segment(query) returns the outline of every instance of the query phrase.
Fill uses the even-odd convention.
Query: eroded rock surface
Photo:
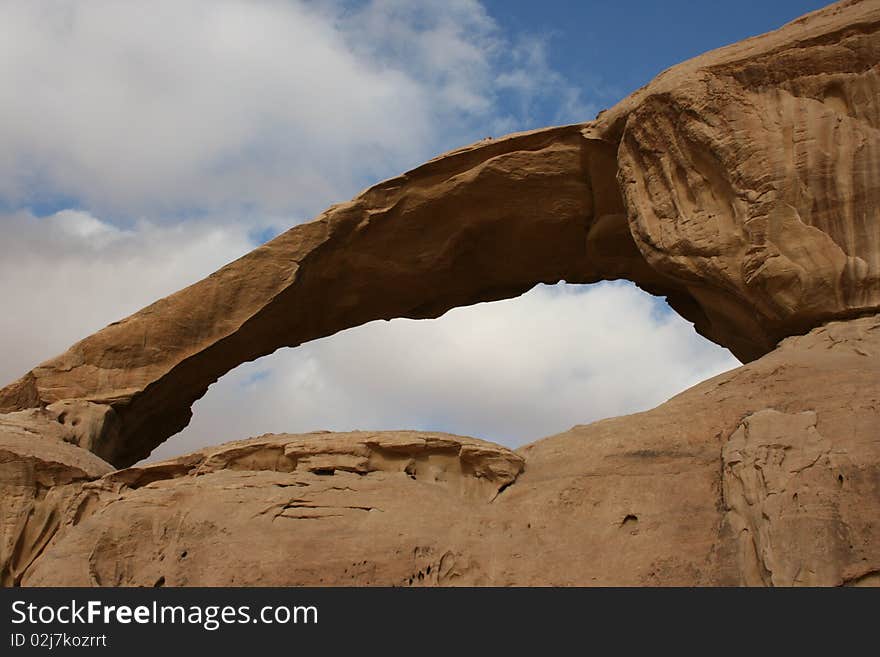
[[[700,384],[651,411],[577,427],[514,452],[482,441],[439,434],[400,432],[268,436],[232,443],[163,462],[112,472],[81,486],[94,500],[76,523],[65,524],[20,580],[25,585],[720,585],[829,585],[877,583],[880,578],[880,468],[880,316],[830,324],[788,341],[766,357]]]
[[[360,432],[343,434],[271,435],[204,450],[177,459],[113,472],[82,487],[98,500],[90,516],[63,531],[23,583],[37,585],[63,581],[71,585],[175,585],[367,583],[378,578],[400,584],[422,583],[426,574],[414,574],[400,546],[428,542],[441,525],[450,533],[472,531],[471,517],[485,517],[497,495],[514,482],[523,467],[522,457],[505,448],[479,440],[433,433],[409,432]],[[442,557],[429,581],[447,583],[464,576],[467,567],[452,554]],[[388,562],[378,564],[369,559],[349,562],[357,553],[365,557],[384,552]]]
[[[746,416],[722,449],[723,472],[722,491],[729,511],[725,519],[741,543],[738,551],[743,567],[742,578],[747,585],[824,585],[841,579],[840,565],[848,550],[848,527],[839,518],[839,490],[847,480],[842,470],[849,470],[851,465],[845,451],[832,453],[833,444],[817,430],[817,415],[813,410],[788,415],[771,408]],[[793,560],[791,554],[801,557]]]
[[[90,452],[67,443],[50,433],[58,424],[35,413],[26,413],[0,416],[0,541],[0,586],[19,585],[23,573],[39,555],[61,526],[82,516],[91,501],[91,496],[82,492],[82,484],[113,471],[112,467]]]
[[[378,184],[351,201],[331,207],[312,222],[300,225],[201,281],[77,343],[68,352],[37,367],[0,392],[0,413],[65,403],[88,404],[89,419],[78,443],[118,466],[132,465],[189,422],[192,404],[219,377],[242,362],[376,319],[436,317],[452,307],[519,295],[536,284],[626,278],[667,299],[701,333],[748,361],[770,352],[785,336],[803,333],[831,319],[856,317],[880,310],[880,34],[880,4],[868,1],[841,3],[799,19],[776,31],[702,56],[671,69],[592,122],[507,136],[453,151],[399,177]]]

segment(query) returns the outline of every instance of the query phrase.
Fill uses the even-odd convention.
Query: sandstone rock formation
[[[518,134],[456,150],[322,213],[197,283],[87,338],[0,391],[0,454],[6,454],[0,486],[17,506],[0,520],[4,584],[782,584],[878,583],[880,568],[880,443],[877,436],[880,356],[880,3],[841,2],[771,32],[673,67],[592,122]],[[697,386],[648,413],[598,422],[512,451],[471,439],[405,432],[261,437],[157,464],[112,471],[132,465],[189,422],[191,405],[224,373],[247,360],[381,317],[435,317],[455,306],[515,296],[542,282],[592,282],[623,277],[666,299],[701,332],[750,364]]]
[[[880,315],[846,322],[832,322],[804,336],[790,338],[768,356],[695,386],[652,411],[578,427],[515,451],[471,439],[412,432],[266,436],[232,443],[162,462],[112,472],[80,486],[90,513],[70,515],[18,582],[24,585],[513,585],[809,585],[880,584],[880,441],[876,430],[880,400]]]
[[[54,423],[39,420],[29,413],[0,416],[0,492],[3,502],[0,506],[0,586],[18,584],[22,575],[55,535],[61,525],[76,522],[86,514],[93,496],[82,489],[83,485],[113,471],[112,467],[90,452],[65,442],[51,432]]]

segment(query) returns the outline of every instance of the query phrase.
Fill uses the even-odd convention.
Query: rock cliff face
[[[0,489],[14,502],[0,519],[0,575],[4,584],[194,585],[199,584],[880,584],[880,413],[880,4],[866,1],[838,3],[765,35],[683,62],[589,123],[513,135],[453,151],[324,212],[197,283],[85,339],[0,391]],[[191,406],[218,377],[243,362],[375,319],[435,317],[455,306],[519,295],[539,282],[592,282],[623,277],[668,300],[703,335],[728,347],[748,365],[696,386],[650,412],[577,427],[514,452],[473,439],[413,432],[265,436],[142,467],[129,467],[189,422]]]

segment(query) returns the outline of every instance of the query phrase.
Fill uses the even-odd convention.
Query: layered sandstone
[[[4,584],[838,584],[877,583],[880,570],[880,442],[877,434],[880,361],[880,4],[841,2],[769,33],[704,55],[670,69],[592,122],[517,134],[458,149],[331,208],[197,283],[90,336],[0,391],[0,486],[13,504],[3,509],[0,569]],[[218,377],[243,362],[375,319],[436,317],[452,307],[519,295],[539,282],[590,282],[623,277],[662,296],[703,335],[731,349],[747,365],[690,389],[653,411],[579,427],[514,452],[472,439],[412,432],[260,437],[152,465],[113,471],[133,464],[188,423],[192,405]]]

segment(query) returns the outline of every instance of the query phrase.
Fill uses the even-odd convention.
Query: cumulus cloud
[[[599,107],[548,65],[546,38],[505,34],[477,0],[331,2],[192,0],[54,2],[31,0],[0,3],[0,290],[1,386],[84,336],[204,276],[272,235],[368,185],[443,151],[490,134],[590,118]],[[444,430],[491,438],[511,445],[593,419],[648,408],[703,377],[737,364],[727,352],[698,338],[687,323],[663,310],[663,304],[625,284],[586,288],[540,287],[519,299],[458,309],[437,320],[376,322],[245,365],[221,379],[197,405],[192,426],[156,451],[154,458],[267,431],[406,427]]]

